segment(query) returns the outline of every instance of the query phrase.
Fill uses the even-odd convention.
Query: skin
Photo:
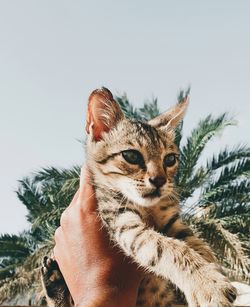
[[[87,173],[84,169],[81,174],[80,187],[69,206],[63,213],[61,217],[61,226],[55,231],[55,239],[54,256],[63,275],[76,306],[82,307],[93,306],[126,307],[135,306],[136,302],[138,288],[143,275],[143,272],[138,269],[136,265],[117,248],[112,245],[96,211],[96,201],[93,188],[90,183]]]

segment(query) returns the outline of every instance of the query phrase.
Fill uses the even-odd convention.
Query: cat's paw
[[[43,259],[42,263],[41,272],[42,281],[44,288],[46,296],[54,302],[56,302],[61,301],[67,297],[69,292],[63,277],[56,261],[46,256]]]
[[[235,287],[231,284],[227,277],[221,274],[217,266],[213,264],[209,264],[209,265],[201,269],[193,282],[194,282],[192,289],[189,293],[187,298],[189,302],[189,306],[196,307],[196,306],[207,307],[231,307],[237,296],[237,291]]]

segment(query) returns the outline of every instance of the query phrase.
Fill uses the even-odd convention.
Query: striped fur
[[[87,145],[87,153],[88,167],[91,172],[98,202],[99,213],[110,234],[111,239],[122,248],[125,254],[133,258],[138,265],[144,268],[147,274],[140,288],[137,306],[174,306],[173,286],[169,292],[169,281],[183,291],[189,306],[231,306],[234,295],[234,289],[226,278],[222,275],[211,250],[203,241],[194,236],[193,232],[181,221],[178,197],[174,185],[174,178],[178,165],[178,161],[171,167],[167,168],[163,166],[164,157],[168,154],[172,153],[178,156],[178,149],[174,143],[174,130],[183,117],[187,101],[182,102],[168,112],[147,123],[131,121],[120,115],[121,120],[117,122],[102,134],[101,138],[97,141],[93,138],[95,122],[90,130]],[[149,178],[160,175],[164,176],[168,182],[159,189],[160,196],[148,199],[144,196],[152,190],[152,185],[149,184]],[[134,165],[129,163],[122,157],[121,152],[129,149],[138,150],[143,157],[143,164]],[[101,110],[108,118],[109,108]],[[89,105],[94,104],[96,102],[90,100]],[[105,101],[106,107],[110,97]],[[101,90],[105,97],[105,90]],[[233,294],[231,298],[227,293]],[[216,289],[213,287],[216,281]],[[150,281],[147,286],[146,281]]]
[[[228,279],[220,273],[220,269],[209,247],[201,240],[194,236],[193,232],[181,221],[178,195],[174,186],[174,178],[178,165],[178,149],[174,142],[175,135],[174,130],[183,117],[187,103],[187,100],[173,108],[168,112],[147,123],[125,119],[119,107],[114,101],[111,93],[104,89],[95,91],[90,97],[87,128],[88,136],[86,148],[87,156],[87,164],[91,174],[98,204],[98,208],[100,216],[109,233],[111,240],[116,244],[141,267],[145,269],[145,277],[141,284],[138,295],[137,306],[157,306],[162,307],[176,306],[176,298],[174,289],[179,288],[184,294],[188,305],[192,307],[225,307],[232,306],[236,294]],[[122,152],[128,150],[137,150],[144,159],[138,164],[131,164],[123,157]],[[166,183],[159,187],[154,187],[150,179],[158,176],[166,178]],[[175,163],[169,167],[164,166],[164,158],[170,154],[174,154],[176,158]],[[100,118],[93,116],[92,107],[99,114],[103,114]],[[100,134],[100,127],[106,127]],[[105,117],[105,124],[101,119]]]

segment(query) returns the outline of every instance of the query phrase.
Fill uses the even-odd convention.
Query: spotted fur
[[[101,89],[93,92],[90,97],[88,107],[88,117],[86,129],[88,133],[87,144],[87,164],[90,171],[98,203],[98,210],[101,218],[109,233],[111,240],[116,244],[141,267],[145,269],[145,276],[141,284],[138,294],[137,306],[176,306],[176,293],[175,289],[179,288],[184,294],[188,305],[194,307],[231,307],[236,295],[235,290],[225,276],[221,274],[220,269],[210,248],[193,234],[190,228],[181,221],[178,194],[174,185],[174,176],[177,172],[179,151],[174,142],[176,127],[183,118],[187,104],[185,100],[165,113],[147,123],[126,119],[112,95],[107,89]],[[128,150],[137,150],[143,158],[136,164],[130,163],[125,159],[122,153]],[[164,158],[171,153],[176,159],[174,164],[168,167],[164,166]],[[152,183],[154,178],[164,178],[166,183],[158,186]]]

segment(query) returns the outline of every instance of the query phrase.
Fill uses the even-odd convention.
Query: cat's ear
[[[103,132],[107,132],[116,126],[118,122],[124,118],[124,115],[118,103],[114,99],[112,93],[108,89],[104,88],[94,90],[89,97],[88,104],[87,115],[87,119],[86,130],[88,134],[92,132],[94,140],[98,141],[101,140]]]
[[[150,125],[158,129],[171,130],[175,130],[180,122],[182,121],[186,111],[189,102],[189,98],[187,95],[184,99],[164,113],[156,117],[148,122]]]

